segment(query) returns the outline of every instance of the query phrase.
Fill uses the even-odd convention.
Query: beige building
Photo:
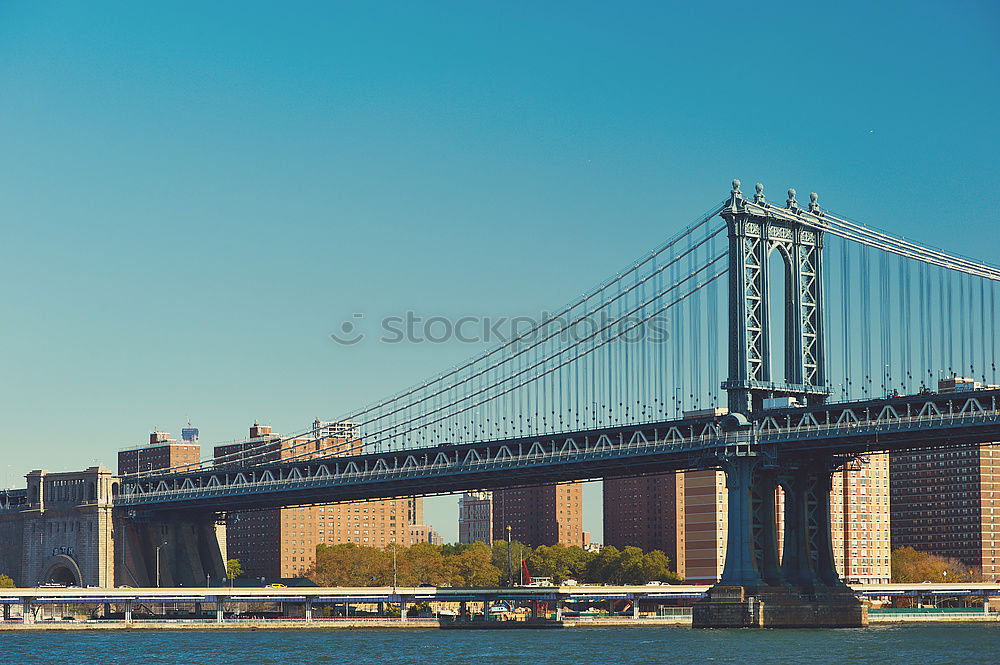
[[[31,471],[26,477],[26,491],[17,502],[0,507],[0,573],[11,576],[19,586],[32,586],[49,581],[66,585],[112,587],[115,583],[112,511],[112,497],[118,492],[118,482],[107,468],[98,466],[81,471],[53,473],[41,470]]]
[[[459,543],[467,543],[482,542],[488,544],[492,542],[492,493],[485,491],[464,492],[459,498]]]
[[[683,559],[678,558],[678,573],[691,583],[714,583],[721,577],[725,559],[726,535],[728,526],[727,515],[728,501],[724,474],[718,470],[684,472],[681,484],[683,501],[678,508],[678,519],[683,526],[684,542],[679,551],[683,554]]]
[[[845,582],[865,584],[889,583],[891,576],[889,454],[883,453],[869,456],[864,460],[852,464],[834,475],[831,493],[831,509],[832,541],[838,571]]]

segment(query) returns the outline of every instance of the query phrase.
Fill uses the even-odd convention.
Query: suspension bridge
[[[1000,269],[882,231],[822,209],[814,192],[803,207],[790,189],[783,204],[769,202],[760,183],[749,198],[735,180],[728,198],[663,244],[526,331],[423,382],[339,418],[338,434],[317,425],[280,441],[253,442],[197,465],[124,476],[114,505],[135,520],[152,524],[222,511],[481,489],[695,469],[721,469],[726,473],[729,502],[727,550],[722,580],[695,612],[695,625],[861,625],[865,612],[838,578],[832,553],[829,507],[830,477],[835,470],[870,453],[1000,442],[995,327]],[[784,553],[778,557],[774,496],[778,486],[784,491]],[[937,392],[940,379],[975,379],[978,388],[960,392]]]

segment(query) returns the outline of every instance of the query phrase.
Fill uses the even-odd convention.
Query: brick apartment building
[[[921,551],[957,559],[986,581],[1000,581],[1000,563],[997,559],[997,549],[1000,544],[1000,444],[890,454],[890,476],[892,516],[891,538],[893,548],[908,546]],[[961,408],[962,392],[985,387],[972,379],[956,377],[940,381],[938,388],[940,393],[955,393],[957,407]]]
[[[582,483],[578,481],[530,487],[499,490],[493,492],[493,539],[506,539],[506,528],[510,525],[512,539],[533,547],[544,545],[550,546],[557,544],[581,546],[585,544],[582,526]]]
[[[173,440],[168,432],[152,431],[149,436],[149,444],[118,451],[117,462],[118,475],[129,474],[171,468],[186,470],[197,468],[200,462],[201,449],[199,444],[186,441],[180,442]]]

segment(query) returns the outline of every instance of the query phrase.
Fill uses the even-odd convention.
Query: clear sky
[[[534,314],[567,301],[668,237],[728,194],[730,178],[765,182],[770,199],[783,201],[786,187],[818,191],[825,207],[898,233],[997,264],[1000,13],[996,2],[684,3],[662,2],[45,2],[0,0],[0,450],[0,479],[7,485],[32,468],[59,470],[113,462],[116,449],[144,442],[154,426],[178,435],[187,418],[201,428],[203,444],[243,437],[255,418],[287,433],[396,391],[479,350],[471,344],[334,344],[329,335],[359,312],[364,325],[411,309],[425,316]],[[456,537],[454,498],[430,500],[427,518],[450,540]],[[600,540],[599,492],[588,489],[585,523]]]

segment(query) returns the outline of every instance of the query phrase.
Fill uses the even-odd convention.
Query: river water
[[[104,632],[0,633],[0,664],[80,664],[121,665],[316,664],[385,665],[420,663],[432,665],[552,665],[728,664],[802,664],[815,665],[855,663],[926,665],[1000,663],[1000,624],[925,624],[836,630],[698,630],[670,627],[642,628],[589,628],[529,631],[351,630],[222,632]]]

